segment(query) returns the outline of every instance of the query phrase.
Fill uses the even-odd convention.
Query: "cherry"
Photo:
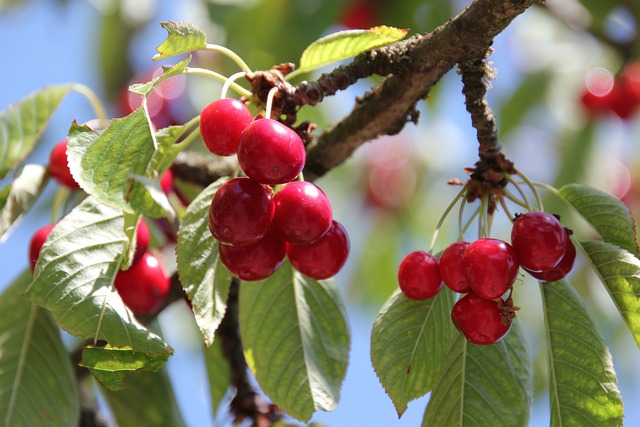
[[[50,154],[49,163],[49,173],[59,184],[67,187],[73,190],[76,190],[80,188],[78,184],[73,177],[69,169],[67,157],[67,140],[65,139],[54,146],[54,147]]]
[[[511,233],[511,242],[518,256],[518,260],[523,267],[531,271],[542,271],[549,270],[557,264],[564,254],[567,234],[559,220],[554,216],[545,212],[529,212],[516,217]]]
[[[500,297],[514,284],[519,268],[518,257],[513,247],[504,241],[490,238],[482,238],[469,244],[463,253],[462,258],[463,269],[472,290],[479,296],[486,299],[495,299]]]
[[[303,274],[313,279],[320,280],[334,276],[343,266],[348,256],[350,248],[350,244],[348,234],[341,224],[333,220],[330,229],[318,240],[310,245],[302,246],[298,246],[287,244],[287,255],[293,267]]]
[[[173,173],[170,168],[164,172],[160,179],[160,186],[165,194],[167,195],[173,191],[174,190],[173,181]]]
[[[250,245],[259,241],[270,229],[274,215],[275,207],[270,191],[264,186],[259,183],[248,178],[234,178],[222,184],[213,197],[209,212],[208,224],[212,235],[222,243],[239,246]]]
[[[53,223],[42,227],[35,232],[31,239],[29,247],[29,259],[31,271],[33,272],[42,247],[44,244],[49,234],[54,227]]]
[[[253,117],[247,106],[239,100],[230,98],[223,98],[212,102],[204,108],[201,114],[200,125],[200,132],[205,146],[213,153],[220,156],[228,156],[236,153],[242,132],[252,123]]]
[[[170,282],[160,261],[153,255],[147,252],[143,254],[139,262],[131,266],[128,270],[119,272],[116,276],[114,284],[124,303],[136,314],[148,314],[157,310],[168,293],[170,288]]]
[[[305,163],[306,156],[304,144],[296,132],[278,121],[270,119],[260,119],[251,123],[241,135],[237,152],[239,165],[248,177],[264,184],[272,185],[290,182],[300,173]]]
[[[467,293],[471,291],[471,288],[468,280],[463,268],[462,260],[462,256],[469,243],[464,241],[459,241],[452,244],[443,251],[439,261],[439,270],[441,277],[445,284],[452,290],[459,293]]]
[[[252,245],[244,246],[233,246],[222,244],[219,247],[220,259],[233,275],[242,280],[249,281],[253,281],[265,279],[275,272],[282,262],[286,253],[285,242],[274,232],[270,232]]]
[[[295,181],[287,184],[274,195],[275,213],[273,221],[274,225],[286,241],[294,245],[308,245],[322,237],[329,229],[332,223],[332,210],[329,200],[323,191],[312,183],[301,181]]]
[[[132,261],[132,265],[140,261],[143,255],[147,250],[149,246],[150,242],[150,231],[145,221],[141,220],[138,224],[136,231],[136,245]]]
[[[339,19],[339,22],[346,27],[352,29],[367,29],[376,25],[378,18],[376,7],[373,1],[369,0],[353,0],[346,5]]]
[[[506,335],[511,326],[509,321],[504,321],[500,309],[500,304],[504,304],[502,300],[499,302],[482,298],[471,292],[456,302],[452,310],[451,317],[454,324],[470,343],[485,345],[496,343]]]
[[[535,278],[544,282],[554,282],[562,279],[570,273],[573,267],[576,256],[576,249],[571,239],[568,236],[566,240],[565,252],[559,263],[551,269],[540,272],[535,272],[524,269]]]
[[[614,76],[610,71],[603,68],[595,68],[588,71],[585,80],[585,87],[580,100],[587,114],[593,117],[605,114],[611,110],[612,98],[612,92],[614,85]]]
[[[398,269],[398,278],[399,286],[404,295],[408,298],[416,300],[422,300],[430,298],[436,295],[442,287],[443,283],[440,275],[438,260],[432,255],[424,251],[414,251],[405,256]]]

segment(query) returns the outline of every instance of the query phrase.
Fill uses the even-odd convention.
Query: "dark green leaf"
[[[221,403],[231,386],[231,370],[227,359],[224,357],[220,340],[216,338],[210,346],[204,349],[204,356],[207,373],[213,413],[215,414]]]
[[[129,91],[143,95],[148,95],[152,91],[164,80],[171,77],[182,74],[187,67],[191,60],[191,55],[188,55],[186,58],[174,66],[168,69],[161,75],[155,78],[151,81],[146,83],[134,84],[129,87]]]
[[[309,279],[294,271],[290,264],[286,261],[268,280],[257,282],[244,282],[240,284],[239,313],[240,331],[246,359],[263,391],[289,415],[306,422],[317,409],[328,411],[335,409],[339,399],[340,387],[346,372],[350,339],[345,308],[333,281],[316,281]]]
[[[4,427],[64,427],[77,425],[80,411],[78,391],[75,374],[68,354],[61,340],[58,328],[47,311],[19,297],[31,280],[31,273],[26,269],[0,296],[0,335],[0,425]]]
[[[0,112],[0,179],[4,178],[9,171],[14,168],[17,163],[23,159],[30,153],[46,126],[49,120],[61,101],[70,89],[70,85],[59,85],[55,86],[49,86],[33,93]]]
[[[622,401],[616,385],[617,381],[613,367],[611,355],[594,321],[589,315],[575,291],[564,281],[541,284],[550,364],[550,385],[551,427],[570,426],[621,426],[623,415]]]
[[[160,24],[168,33],[167,39],[162,44],[157,47],[158,54],[153,57],[154,60],[165,58],[184,53],[204,48],[206,45],[206,34],[201,30],[189,23],[181,22],[165,21]]]
[[[426,394],[432,387],[440,371],[453,334],[453,325],[450,318],[454,302],[453,293],[444,288],[436,297],[421,301],[408,299],[398,289],[388,300],[381,309],[375,321],[371,337],[371,358],[373,366],[383,387],[394,403],[400,417],[406,409],[408,402]]]

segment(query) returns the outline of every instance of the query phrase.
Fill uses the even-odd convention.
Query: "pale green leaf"
[[[196,321],[202,334],[206,345],[210,345],[214,339],[214,333],[224,316],[232,275],[221,262],[218,251],[218,242],[211,234],[208,227],[208,213],[212,198],[217,190],[227,179],[223,178],[205,188],[197,198],[189,205],[183,218],[178,233],[178,239],[176,251],[178,271],[181,283],[191,302]]]
[[[170,353],[149,353],[135,352],[129,347],[114,348],[108,345],[103,347],[98,347],[89,345],[84,348],[82,352],[82,359],[79,365],[88,369],[102,386],[110,390],[115,391],[124,388],[123,380],[127,374],[137,371],[157,372],[166,362]]]
[[[152,218],[166,218],[172,221],[176,218],[176,213],[159,183],[145,176],[132,174],[129,178],[128,189],[124,197],[134,210]]]
[[[131,208],[124,198],[129,178],[132,174],[145,175],[148,165],[155,150],[153,141],[143,109],[138,109],[124,118],[113,120],[108,128],[99,133],[92,130],[85,126],[79,126],[74,123],[69,131],[67,152],[70,170],[75,179],[86,192],[94,196],[99,202],[131,212]]]
[[[224,356],[220,340],[216,338],[210,346],[204,349],[204,358],[207,372],[212,408],[214,415],[231,386],[231,371],[229,363]]]
[[[206,34],[201,30],[189,23],[181,22],[165,21],[160,24],[168,33],[167,38],[156,48],[158,52],[152,59],[156,60],[169,57],[199,49],[203,49],[206,45]]]
[[[300,61],[299,67],[295,72],[290,74],[288,78],[295,74],[303,73],[311,71],[331,63],[347,59],[369,50],[387,45],[403,39],[406,35],[408,30],[385,26],[379,26],[368,29],[346,30],[337,32],[321,38],[310,44],[303,52]]]
[[[597,426],[608,427],[621,426],[623,415],[622,401],[619,393],[611,355],[594,321],[587,312],[579,297],[566,281],[541,284],[549,356],[551,423],[551,427],[574,426]]]
[[[129,309],[125,306],[113,285],[114,280],[122,260],[126,239],[123,229],[124,221],[122,212],[97,202],[92,198],[88,198],[59,221],[51,232],[42,248],[36,267],[34,279],[25,294],[29,299],[51,311],[58,324],[70,334],[88,339],[103,340],[116,347],[131,347],[134,351],[164,353],[173,351],[169,346],[139,323]]]
[[[619,246],[634,254],[638,254],[638,247],[635,224],[633,217],[627,206],[614,196],[589,186],[578,184],[571,184],[561,187],[559,192],[598,232],[604,241]]]
[[[453,293],[444,288],[436,297],[421,301],[408,299],[398,289],[388,300],[381,309],[374,323],[371,338],[371,358],[374,369],[383,387],[392,400],[399,415],[403,414],[407,407],[408,402],[426,394],[432,387],[439,373],[453,335],[453,325],[450,317],[454,302]]]
[[[484,426],[503,427],[526,426],[529,420],[533,389],[529,357],[522,332],[516,320],[505,338],[493,345],[476,345],[468,342],[461,333],[456,334],[448,353],[445,364],[431,394],[422,423],[422,427]]]
[[[0,179],[4,178],[13,167],[30,153],[46,126],[49,120],[61,101],[70,89],[70,85],[57,85],[55,86],[48,86],[31,94],[0,112]]]
[[[22,219],[36,201],[44,189],[49,180],[49,176],[46,167],[40,165],[30,164],[24,166],[16,176],[13,182],[10,186],[6,198],[2,204],[3,197],[0,197],[0,244],[7,238],[13,229],[19,225]]]
[[[315,281],[298,274],[286,260],[279,269],[268,279],[258,282],[244,282],[240,283],[239,312],[240,332],[247,362],[262,389],[270,399],[292,417],[307,422],[316,410],[332,411],[339,401],[340,387],[346,372],[350,339],[345,308],[334,281]]]
[[[580,244],[602,282],[609,293],[613,301],[624,320],[636,343],[640,348],[640,260],[625,250],[607,243],[598,241],[585,241]]]
[[[142,95],[148,95],[152,91],[163,81],[168,78],[178,75],[182,74],[187,67],[191,60],[191,55],[188,55],[185,59],[181,61],[176,65],[165,70],[163,74],[157,77],[153,78],[150,82],[144,83],[134,84],[129,87],[129,91]]]
[[[26,269],[0,296],[0,371],[0,427],[64,427],[77,425],[80,411],[79,399],[75,376],[69,355],[61,340],[58,328],[47,311],[21,298],[20,294],[24,291],[31,279],[31,273]]]

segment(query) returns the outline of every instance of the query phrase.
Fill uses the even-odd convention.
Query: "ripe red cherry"
[[[141,220],[138,225],[136,232],[136,246],[133,257],[132,265],[140,261],[143,255],[147,250],[149,246],[150,242],[150,231],[145,221]]]
[[[33,272],[42,247],[46,240],[49,234],[55,225],[51,224],[42,227],[35,232],[31,239],[29,247],[29,258],[31,271]]]
[[[516,217],[511,234],[511,241],[521,265],[528,270],[535,271],[544,271],[556,266],[564,254],[567,234],[559,220],[554,216],[545,212],[529,212]]]
[[[352,29],[367,29],[376,25],[378,21],[378,14],[376,8],[375,2],[370,0],[353,0],[347,4],[342,12],[339,22],[346,27]]]
[[[548,270],[540,272],[534,272],[527,270],[527,272],[537,279],[544,282],[554,282],[562,279],[570,273],[574,264],[576,256],[576,249],[571,239],[567,236],[566,243],[565,252],[562,258],[558,264],[552,268]]]
[[[167,195],[173,191],[174,190],[173,181],[173,173],[170,168],[163,173],[163,174],[160,179],[160,186],[165,194]]]
[[[294,245],[308,245],[322,237],[329,229],[332,223],[332,209],[328,198],[320,188],[309,182],[295,181],[287,184],[274,195],[275,213],[273,221],[274,226],[286,241]]]
[[[499,309],[499,303],[493,300],[483,299],[472,292],[457,301],[452,310],[451,317],[454,324],[470,343],[484,345],[496,343],[506,335],[511,326],[508,322],[505,323]]]
[[[209,228],[213,236],[221,242],[227,244],[241,246],[250,245],[259,241],[270,229],[274,215],[275,207],[272,197],[268,189],[259,183],[248,178],[234,178],[221,185],[214,195],[210,208],[208,222]]]
[[[462,260],[464,271],[473,292],[484,299],[495,299],[501,297],[513,284],[517,276],[519,267],[517,254],[512,246],[501,240],[489,238],[483,238],[470,243],[463,253]]]
[[[302,246],[296,246],[287,244],[287,255],[293,267],[301,273],[313,279],[320,280],[331,277],[338,273],[344,264],[348,256],[350,248],[350,244],[347,232],[341,224],[333,220],[330,229],[318,240],[310,245]]]
[[[119,272],[116,276],[114,284],[124,303],[136,314],[148,314],[157,310],[168,293],[170,288],[170,282],[161,263],[156,257],[149,253],[144,253],[139,262],[131,266],[128,270]]]
[[[471,288],[468,280],[463,268],[462,260],[462,256],[469,243],[464,241],[459,241],[452,244],[443,251],[439,261],[439,271],[442,279],[447,287],[456,292],[461,293],[467,293],[471,291]]]
[[[233,246],[221,244],[219,248],[220,259],[233,275],[242,280],[249,281],[253,281],[265,279],[275,272],[282,262],[286,253],[285,243],[277,233],[270,232],[257,242],[251,245],[245,246]]]
[[[76,190],[80,188],[79,186],[71,174],[68,164],[67,155],[67,140],[64,140],[55,145],[50,154],[49,163],[49,173],[59,184],[67,187],[73,190]]]
[[[424,251],[414,251],[405,256],[398,269],[398,278],[399,286],[404,295],[408,298],[416,300],[422,300],[430,298],[436,295],[442,287],[443,283],[439,272],[438,261],[434,256]]]
[[[290,182],[299,174],[304,166],[306,155],[304,144],[296,132],[278,121],[270,119],[262,119],[252,122],[245,130],[241,136],[237,152],[239,165],[248,177],[264,184],[272,185]]]
[[[253,116],[245,104],[236,99],[228,98],[224,98],[213,101],[202,110],[200,121],[200,132],[205,146],[213,153],[220,156],[228,156],[236,153],[242,132],[250,125],[253,120]]]

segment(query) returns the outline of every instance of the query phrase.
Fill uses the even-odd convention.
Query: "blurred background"
[[[209,42],[232,48],[256,71],[284,62],[297,62],[304,47],[321,36],[346,28],[366,28],[381,24],[410,29],[410,34],[431,31],[467,6],[467,2],[450,0],[325,0],[9,0],[0,0],[0,47],[2,52],[0,110],[47,84],[79,82],[93,88],[106,103],[111,117],[123,116],[135,106],[125,91],[129,83],[147,81],[164,65],[176,64],[178,58],[157,62],[150,60],[166,35],[159,21],[189,21],[207,32]],[[546,7],[534,6],[495,39],[492,61],[497,73],[488,97],[496,116],[504,151],[529,178],[558,187],[571,182],[587,183],[615,195],[640,214],[640,77],[639,6],[632,1],[548,0]],[[369,341],[372,323],[382,304],[397,287],[396,270],[400,261],[409,251],[428,248],[437,220],[459,190],[446,183],[451,178],[467,179],[463,169],[476,163],[477,143],[464,104],[459,77],[453,70],[434,89],[426,102],[421,102],[419,125],[409,125],[398,135],[379,139],[360,148],[350,160],[317,182],[331,198],[335,217],[346,226],[351,238],[352,254],[337,280],[347,304],[352,336],[350,362],[338,409],[331,413],[317,413],[312,420],[331,426],[419,426],[428,396],[411,403],[401,420],[376,378],[369,357]],[[231,425],[231,419],[224,409],[213,415],[199,334],[185,303],[175,303],[159,316],[166,338],[176,351],[167,366],[187,426]],[[580,255],[570,279],[601,327],[612,352],[625,407],[625,425],[640,425],[640,372],[637,348],[608,296]],[[515,295],[535,366],[536,396],[530,426],[549,425],[546,360],[539,288],[526,277]],[[154,122],[160,127],[189,120],[220,94],[221,84],[201,76],[172,79],[150,106]],[[1,290],[28,266],[28,243],[35,230],[50,221],[49,205],[56,189],[54,182],[17,230],[0,246]],[[55,114],[42,139],[27,162],[46,164],[51,147],[64,138],[72,121],[84,122],[95,118],[87,101],[76,94],[69,94]],[[380,79],[374,78],[362,81],[314,108],[304,107],[299,117],[318,123],[320,130],[350,112],[355,100]],[[580,222],[553,196],[543,192],[546,210],[559,213],[580,239],[593,238],[593,231]],[[237,70],[232,62],[216,53],[196,53],[194,63],[229,76]],[[630,92],[616,108],[604,108],[600,100],[623,80],[637,83],[637,101]],[[457,220],[449,218],[437,239],[436,252],[457,239]],[[498,213],[492,234],[505,239],[509,237],[509,219]],[[165,246],[165,259],[172,260],[172,246]]]

